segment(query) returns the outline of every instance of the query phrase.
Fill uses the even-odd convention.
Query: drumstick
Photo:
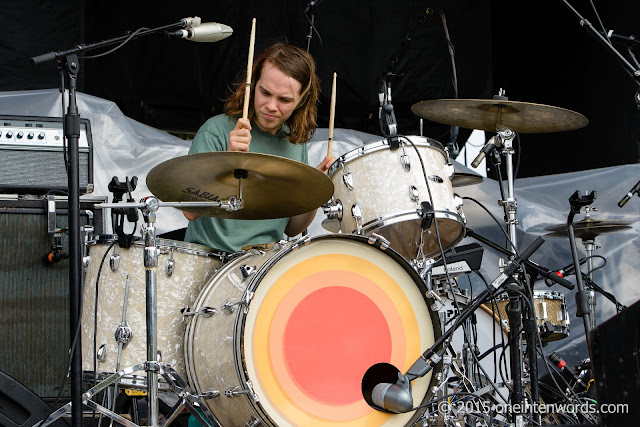
[[[250,42],[248,58],[247,71],[247,77],[246,82],[244,103],[243,114],[243,118],[246,119],[248,118],[248,114],[250,99],[250,91],[252,74],[253,58],[254,54],[255,32],[255,28],[256,20],[254,17],[252,20],[252,27],[250,35]]]
[[[333,77],[332,92],[331,96],[330,111],[329,127],[328,146],[327,156],[331,158],[332,152],[332,145],[334,125],[335,114],[336,92],[336,79],[337,75],[334,71]]]

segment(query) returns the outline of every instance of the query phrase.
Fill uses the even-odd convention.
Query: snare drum
[[[422,231],[421,202],[432,203],[442,246],[445,251],[457,244],[464,237],[465,229],[462,211],[462,199],[454,195],[450,178],[453,174],[453,166],[447,166],[446,154],[441,144],[431,138],[410,136],[416,148],[402,139],[399,149],[391,149],[387,140],[370,143],[344,154],[333,163],[328,173],[334,184],[334,195],[331,203],[332,209],[323,225],[328,231],[369,235],[374,232],[390,241],[391,246],[409,260],[416,259],[420,245],[426,257],[439,256],[440,252],[434,221],[421,238]],[[424,165],[428,187],[422,169],[420,157]],[[430,201],[429,188],[433,197]]]
[[[536,315],[536,320],[542,341],[547,342],[559,340],[568,337],[570,320],[565,298],[563,294],[557,291],[545,290],[533,290],[533,302]],[[509,299],[507,294],[502,294],[497,297],[497,304],[503,319],[508,320],[506,308]]]
[[[411,425],[425,410],[395,415],[375,411],[364,400],[361,385],[364,373],[376,363],[390,363],[405,372],[434,341],[439,329],[438,317],[426,305],[424,283],[406,261],[392,249],[383,250],[363,237],[335,234],[296,242],[282,243],[265,250],[252,249],[224,265],[203,289],[194,306],[195,313],[187,328],[185,347],[189,381],[197,392],[216,397],[204,401],[220,425],[310,426],[363,425]],[[414,403],[425,402],[430,391],[431,374],[412,382]]]
[[[147,361],[146,314],[146,288],[144,258],[144,241],[135,241],[130,248],[124,249],[113,243],[118,236],[99,237],[95,244],[89,246],[90,261],[86,272],[83,294],[82,333],[83,367],[86,379],[93,380],[94,362],[99,379],[121,370]],[[186,379],[183,344],[186,323],[182,312],[189,310],[204,285],[222,263],[222,254],[201,245],[164,239],[156,239],[156,245],[159,250],[156,285],[157,337],[158,360],[170,364],[182,378]],[[142,387],[146,385],[146,372],[140,372],[119,380],[122,387]],[[129,342],[122,348],[118,364],[119,346],[116,335],[125,340],[130,336]],[[96,293],[96,282],[99,274],[98,290]],[[129,278],[128,292],[125,297],[127,287],[127,278]],[[102,270],[100,265],[105,254]]]

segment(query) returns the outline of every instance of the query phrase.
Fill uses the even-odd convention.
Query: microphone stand
[[[305,7],[305,16],[309,24],[309,33],[306,37],[307,39],[307,45],[306,52],[309,54],[311,41],[313,36],[313,32],[315,28],[314,24],[315,20],[314,7],[320,4],[322,0],[310,0]],[[311,13],[311,18],[306,14],[309,12]]]
[[[576,316],[583,318],[584,327],[588,350],[590,349],[590,332],[592,328],[592,315],[595,319],[595,313],[590,313],[590,305],[589,301],[582,278],[580,267],[580,263],[578,255],[573,224],[573,219],[576,214],[580,212],[581,207],[591,205],[596,197],[596,193],[592,191],[589,195],[581,196],[580,192],[576,191],[569,199],[571,208],[567,221],[567,227],[572,255],[576,273],[576,281],[579,291],[575,294],[577,311]]]
[[[594,28],[592,24],[586,19],[566,0],[561,0],[579,20],[581,25],[591,32],[603,45],[607,47],[612,54],[616,57],[623,66],[625,70],[634,80],[639,87],[640,85],[640,69],[631,64],[610,42],[610,41]],[[639,109],[640,109],[640,89],[634,94],[634,99]]]
[[[81,44],[66,50],[49,52],[29,59],[34,64],[55,60],[64,71],[68,80],[69,94],[69,101],[66,113],[64,117],[64,136],[68,142],[69,156],[68,177],[69,255],[69,268],[70,313],[69,317],[71,344],[70,384],[71,392],[71,420],[73,426],[81,426],[83,402],[82,391],[82,354],[81,343],[78,337],[80,328],[81,312],[82,259],[80,226],[79,191],[79,156],[80,116],[78,111],[76,94],[78,75],[80,67],[78,54],[91,50],[115,44],[127,40],[171,29],[185,28],[188,24],[187,18],[180,22],[153,29],[145,29],[131,35],[127,35],[87,45]],[[156,412],[152,405],[153,412]],[[157,418],[153,421],[157,423]]]
[[[424,376],[435,366],[441,361],[446,346],[442,347],[444,343],[448,343],[455,330],[465,322],[475,311],[479,307],[493,296],[495,290],[502,286],[507,280],[521,268],[523,261],[530,257],[544,242],[544,239],[540,236],[518,256],[508,263],[501,274],[482,292],[477,296],[475,300],[456,317],[455,323],[440,336],[429,349],[424,352],[409,369],[404,375],[400,375],[398,382],[402,387],[410,386],[409,382]],[[518,386],[514,381],[514,389]],[[379,408],[386,412],[385,408]],[[520,389],[523,386],[519,384]]]

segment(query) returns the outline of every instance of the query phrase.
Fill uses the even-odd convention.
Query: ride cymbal
[[[273,155],[243,152],[209,152],[186,155],[168,160],[152,168],[147,177],[148,188],[159,200],[166,202],[208,202],[227,199],[238,195],[238,179],[234,176],[239,171],[246,171],[246,178],[242,179],[242,192],[243,208],[233,211],[218,207],[179,208],[197,214],[222,218],[245,219],[267,219],[288,217],[311,211],[318,208],[330,199],[334,191],[333,183],[326,175],[311,166],[289,159]]]
[[[579,113],[561,108],[539,104],[505,100],[491,99],[441,99],[424,101],[414,104],[411,108],[413,113],[423,118],[443,124],[465,128],[496,132],[500,126],[508,128],[518,133],[537,133],[566,131],[582,128],[588,124],[588,119]]]
[[[591,218],[586,218],[573,224],[575,238],[579,237],[583,239],[592,239],[599,235],[616,232],[632,228],[629,221],[601,220],[595,220]],[[545,227],[545,230],[553,232],[547,234],[548,237],[564,237],[568,236],[568,229],[567,224],[559,224],[551,226]]]

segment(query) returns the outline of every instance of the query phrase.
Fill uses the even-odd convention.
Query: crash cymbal
[[[487,99],[441,99],[423,101],[413,105],[411,109],[416,115],[438,123],[466,128],[495,132],[499,126],[507,127],[518,133],[537,133],[566,131],[581,128],[588,124],[587,118],[578,113],[558,107],[516,101]]]
[[[148,188],[159,200],[166,202],[182,202],[227,200],[233,196],[238,196],[238,179],[234,177],[235,170],[243,170],[247,172],[247,178],[242,180],[242,196],[244,208],[229,212],[223,208],[213,207],[183,208],[193,213],[222,218],[247,219],[260,219],[283,218],[307,212],[319,207],[330,199],[334,191],[333,183],[325,174],[310,166],[282,157],[264,154],[241,152],[209,152],[182,156],[168,160],[152,168],[147,177]]]
[[[583,239],[592,239],[599,235],[616,232],[632,228],[629,221],[601,220],[597,220],[590,218],[586,218],[573,224],[575,238],[579,237]],[[553,232],[548,234],[547,235],[549,237],[564,237],[568,236],[568,229],[567,224],[558,224],[551,226],[545,227],[545,230]]]

